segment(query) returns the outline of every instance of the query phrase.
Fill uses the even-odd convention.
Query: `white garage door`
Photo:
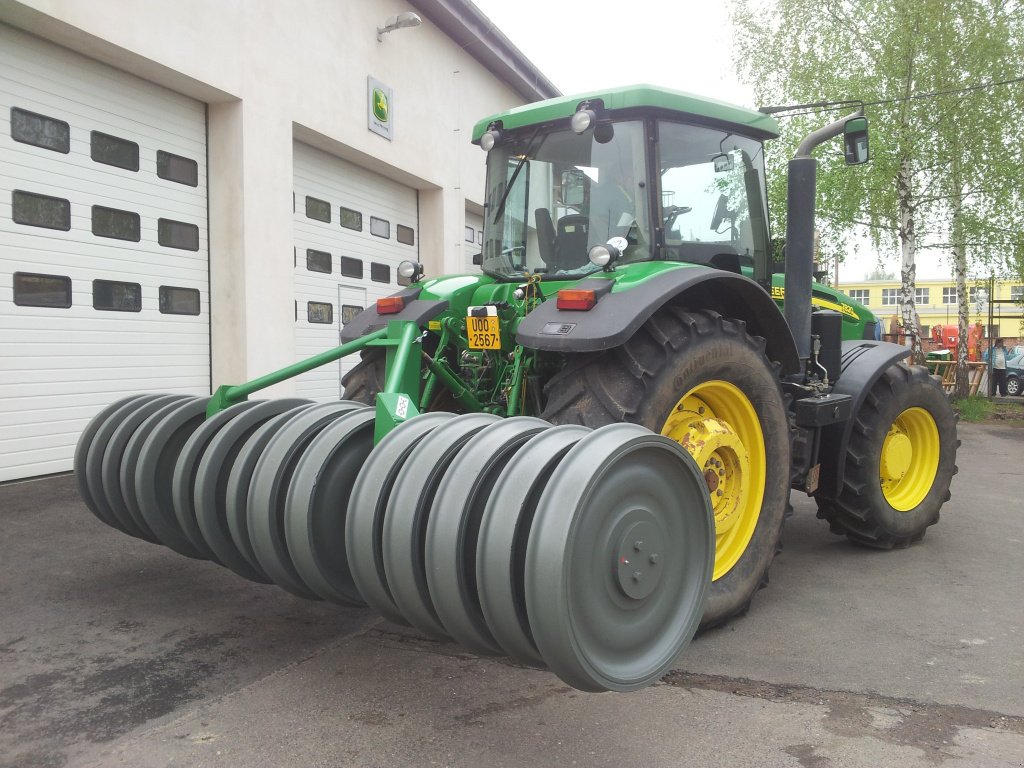
[[[483,241],[483,217],[467,210],[465,213],[464,240],[463,248],[464,252],[464,270],[471,274],[480,272],[481,267],[472,263],[473,255],[481,253]]]
[[[341,327],[363,307],[398,290],[396,267],[403,260],[418,259],[418,233],[417,191],[304,144],[296,143],[294,151],[295,187],[294,200],[296,318],[296,350],[301,359],[339,346]],[[336,365],[325,366],[297,378],[297,391],[300,396],[318,400],[336,400],[341,394],[340,377],[358,361],[358,356],[349,356]]]
[[[69,470],[76,439],[89,418],[105,405],[126,394],[145,391],[206,393],[210,385],[205,123],[204,105],[0,24],[0,481]]]

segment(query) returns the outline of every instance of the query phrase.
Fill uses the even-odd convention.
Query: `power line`
[[[1024,76],[1011,79],[986,83],[954,89],[926,92],[909,96],[871,102],[866,102],[864,106],[870,106],[897,103],[904,101],[933,98],[940,96],[958,94],[990,89],[996,87],[1024,82]]]
[[[783,117],[794,117],[815,114],[821,111],[834,111],[854,105],[871,106],[893,104],[908,101],[919,100],[992,89],[997,87],[1024,82],[1024,76],[1004,80],[996,81],[958,88],[925,92],[906,96],[865,102],[860,100],[824,101],[794,105],[762,107],[758,110],[766,114],[792,113],[779,115]],[[798,112],[791,112],[792,110],[804,110]]]

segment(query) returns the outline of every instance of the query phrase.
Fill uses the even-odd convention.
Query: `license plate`
[[[488,350],[497,350],[501,349],[499,319],[496,313],[496,308],[492,306],[486,307],[469,307],[466,323],[468,344],[471,349]]]

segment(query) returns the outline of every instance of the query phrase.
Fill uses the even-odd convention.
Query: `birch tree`
[[[977,229],[975,213],[986,191],[1018,189],[1024,179],[1019,162],[1012,170],[994,147],[1009,135],[1019,135],[1020,110],[992,109],[990,89],[963,90],[969,83],[994,83],[1020,67],[1020,8],[1016,0],[839,0],[824,4],[814,0],[731,0],[731,14],[737,40],[736,61],[739,74],[752,84],[761,103],[797,103],[859,99],[867,103],[872,125],[872,163],[857,169],[840,168],[835,157],[824,158],[819,173],[818,227],[833,259],[845,249],[857,224],[867,228],[873,246],[882,251],[898,247],[901,261],[900,314],[921,354],[914,299],[917,261],[921,243],[950,239],[952,261],[966,270],[968,240]],[[798,114],[782,121],[785,152],[769,156],[773,211],[785,210],[785,161],[803,134],[835,114]],[[1017,184],[1005,184],[1008,170]],[[1003,186],[993,186],[998,174]]]

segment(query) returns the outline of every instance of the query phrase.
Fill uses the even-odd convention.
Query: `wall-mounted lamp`
[[[397,29],[419,26],[422,22],[420,16],[413,12],[405,12],[389,18],[384,27],[377,27],[377,38],[378,42],[383,42],[383,35]]]

